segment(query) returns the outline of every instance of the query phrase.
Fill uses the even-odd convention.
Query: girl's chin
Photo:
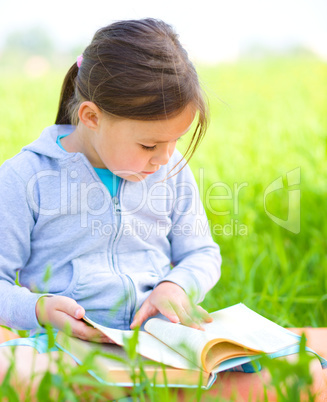
[[[134,182],[138,182],[144,180],[150,174],[141,173],[137,173],[133,175],[119,176],[122,178],[128,181]]]

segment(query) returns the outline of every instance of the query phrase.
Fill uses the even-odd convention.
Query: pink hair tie
[[[83,54],[82,54],[78,56],[77,59],[77,65],[79,69],[83,60]]]

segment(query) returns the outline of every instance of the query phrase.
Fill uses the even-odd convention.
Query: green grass
[[[216,229],[215,240],[220,246],[223,259],[222,276],[218,284],[208,294],[202,304],[209,312],[240,302],[283,326],[327,326],[327,221],[325,217],[327,170],[326,158],[327,154],[327,64],[312,58],[286,58],[253,61],[248,60],[212,67],[199,67],[198,71],[209,95],[211,111],[211,124],[206,137],[190,163],[195,176],[200,186],[200,191],[212,229]],[[2,103],[0,110],[0,163],[16,154],[26,144],[37,138],[44,127],[54,123],[61,84],[65,72],[53,71],[41,78],[29,78],[7,70],[2,73],[0,84],[0,96]],[[286,186],[286,173],[296,168],[301,168],[301,183],[295,187],[301,194],[300,233],[295,234],[275,224],[265,212],[263,200],[265,189],[281,175]],[[285,188],[267,196],[267,207],[270,212],[283,219],[287,219],[288,207],[288,192]],[[212,196],[227,195],[227,189],[231,189],[231,196],[227,199],[214,200]],[[219,225],[227,230],[234,229],[234,234],[222,234]],[[208,189],[213,183],[218,183],[209,193]],[[204,179],[200,184],[200,168]],[[234,188],[240,188],[238,197]],[[178,145],[185,146],[184,140]],[[242,228],[245,235],[238,231]]]
[[[231,211],[226,215],[217,215],[208,210],[208,217],[212,224],[225,224],[235,220],[247,226],[248,236],[215,236],[215,240],[220,244],[223,258],[222,277],[219,283],[209,294],[204,304],[209,310],[228,305],[241,301],[262,314],[284,326],[325,326],[327,321],[327,225],[324,217],[327,144],[327,65],[314,59],[269,59],[256,62],[245,61],[237,64],[201,69],[201,76],[209,89],[212,117],[210,128],[206,139],[191,162],[191,166],[196,176],[200,166],[204,168],[205,188],[215,182],[224,182],[231,190],[236,182],[239,188],[242,183],[248,184],[239,191],[238,200],[211,201],[211,209],[218,212]],[[265,212],[263,202],[264,192],[268,185],[280,176],[286,177],[286,173],[298,167],[301,169],[301,183],[294,188],[301,190],[301,225],[299,234],[294,234],[280,227],[269,218]],[[279,190],[267,197],[267,209],[283,219],[287,219],[288,195],[286,190]],[[226,190],[221,187],[210,193],[218,195],[226,194]]]

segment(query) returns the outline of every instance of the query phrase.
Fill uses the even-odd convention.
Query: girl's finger
[[[203,330],[203,328],[201,326],[201,321],[196,317],[192,316],[191,312],[187,311],[185,308],[181,307],[178,312],[178,314],[180,318],[182,324],[192,328],[197,329]]]
[[[106,336],[102,336],[100,342],[102,343],[106,343],[115,344],[115,342],[110,338]]]
[[[83,307],[78,304],[75,300],[68,297],[63,296],[57,299],[59,300],[56,303],[56,309],[65,313],[77,319],[81,319],[85,314],[85,311]]]
[[[197,306],[197,309],[201,316],[202,320],[208,323],[213,321],[213,319],[207,311],[200,306]]]
[[[68,333],[68,334],[79,338],[85,340],[96,340],[101,338],[101,333],[96,329],[88,326],[80,320],[74,318],[65,312],[59,310],[55,310],[52,314],[51,322],[54,327],[58,329]]]
[[[101,342],[106,338],[98,329],[90,327],[83,322],[79,320],[74,320],[72,317],[73,322],[72,329],[71,327],[72,333],[72,335],[81,339],[96,342]]]
[[[135,315],[133,320],[130,326],[131,330],[138,326],[141,326],[144,321],[158,313],[158,311],[156,308],[146,301],[145,301],[141,307]]]
[[[74,336],[84,340],[86,340],[99,343],[115,343],[114,341],[102,333],[102,332],[95,328],[93,328],[89,326],[82,321],[78,320],[74,320],[77,322],[74,322],[74,327],[72,333]]]
[[[191,303],[187,300],[187,302],[182,304],[183,308],[185,312],[188,316],[191,322],[189,325],[187,322],[187,317],[186,320],[185,325],[187,325],[191,327],[199,329],[204,330],[204,329],[201,324],[204,322],[210,322],[212,321],[212,317],[200,306],[195,305]]]
[[[193,304],[188,301],[185,303],[184,301],[183,306],[185,310],[192,319],[193,320],[199,323],[206,322],[212,322],[212,318],[208,312],[200,306],[196,305]]]
[[[171,322],[176,323],[180,322],[181,321],[179,316],[175,308],[170,304],[172,303],[165,303],[165,304],[161,306],[158,308],[159,312],[169,319]]]

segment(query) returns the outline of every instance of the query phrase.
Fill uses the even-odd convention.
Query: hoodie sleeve
[[[7,162],[0,167],[0,220],[1,224],[0,237],[0,324],[13,328],[27,330],[34,329],[40,327],[35,312],[35,307],[37,300],[44,295],[42,294],[33,293],[25,287],[22,287],[15,284],[16,276],[17,272],[23,269],[30,256],[31,250],[31,235],[34,225],[34,220],[32,212],[29,207],[26,196],[26,186],[22,180]]]
[[[189,296],[197,303],[201,302],[204,298],[206,293],[216,284],[220,277],[220,273],[221,259],[219,246],[213,240],[210,231],[206,214],[200,198],[198,187],[188,163],[177,175],[178,178],[175,186],[176,196],[171,216],[172,222],[172,226],[168,236],[171,246],[171,262],[174,267],[166,276],[162,281],[170,281],[175,283],[182,287]]]

